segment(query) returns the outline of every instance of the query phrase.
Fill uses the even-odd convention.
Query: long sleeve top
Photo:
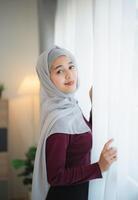
[[[55,133],[48,137],[46,143],[46,159],[47,175],[48,181],[51,186],[58,186],[73,185],[89,181],[90,180],[98,178],[102,178],[102,176],[100,168],[98,162],[96,163],[91,164],[90,157],[92,145],[92,132],[85,132],[87,133],[79,134],[71,134],[59,133]],[[88,122],[84,116],[83,116],[85,121],[87,124],[91,129],[92,131],[91,112],[90,114],[90,118]]]

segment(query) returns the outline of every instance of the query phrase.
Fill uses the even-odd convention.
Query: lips
[[[69,85],[69,86],[74,84],[74,81],[69,81],[71,82],[65,83],[65,85]]]

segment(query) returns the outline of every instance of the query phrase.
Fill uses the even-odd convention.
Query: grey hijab
[[[38,144],[37,149],[34,166],[33,180],[32,187],[32,200],[45,200],[50,186],[47,180],[46,157],[45,151],[46,145],[46,140],[50,135],[54,133],[75,134],[82,134],[86,132],[90,132],[91,131],[84,120],[82,113],[77,101],[74,97],[76,91],[70,93],[65,93],[57,89],[56,87],[50,79],[50,68],[53,61],[59,56],[64,55],[70,58],[73,63],[77,67],[76,62],[72,54],[68,50],[55,46],[47,53],[46,51],[41,54],[38,60],[36,70],[40,81],[41,87],[41,93],[40,91],[41,99],[41,107],[40,105],[41,113],[41,120],[40,133],[41,131],[40,138]],[[77,86],[76,90],[79,88],[79,84],[77,81]]]

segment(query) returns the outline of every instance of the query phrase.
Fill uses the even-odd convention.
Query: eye
[[[55,73],[59,74],[63,72],[63,70],[59,70]]]
[[[76,66],[73,65],[69,66],[69,69],[74,69],[75,67]]]

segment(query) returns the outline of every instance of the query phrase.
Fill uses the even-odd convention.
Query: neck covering
[[[82,113],[77,101],[74,97],[75,93],[79,86],[78,80],[77,82],[77,86],[75,91],[69,93],[65,93],[56,88],[56,87],[50,78],[50,68],[53,61],[57,58],[62,55],[69,57],[75,66],[77,65],[74,57],[71,52],[65,49],[61,48],[55,45],[48,53],[46,51],[41,54],[38,60],[36,68],[37,73],[40,81],[41,87],[40,96],[41,94],[40,115],[41,120],[40,129],[40,136],[37,148],[34,165],[33,179],[32,188],[32,200],[45,200],[49,189],[50,185],[47,180],[46,157],[45,151],[46,145],[46,139],[51,135],[55,133],[74,134],[82,134],[91,131],[84,120]]]

